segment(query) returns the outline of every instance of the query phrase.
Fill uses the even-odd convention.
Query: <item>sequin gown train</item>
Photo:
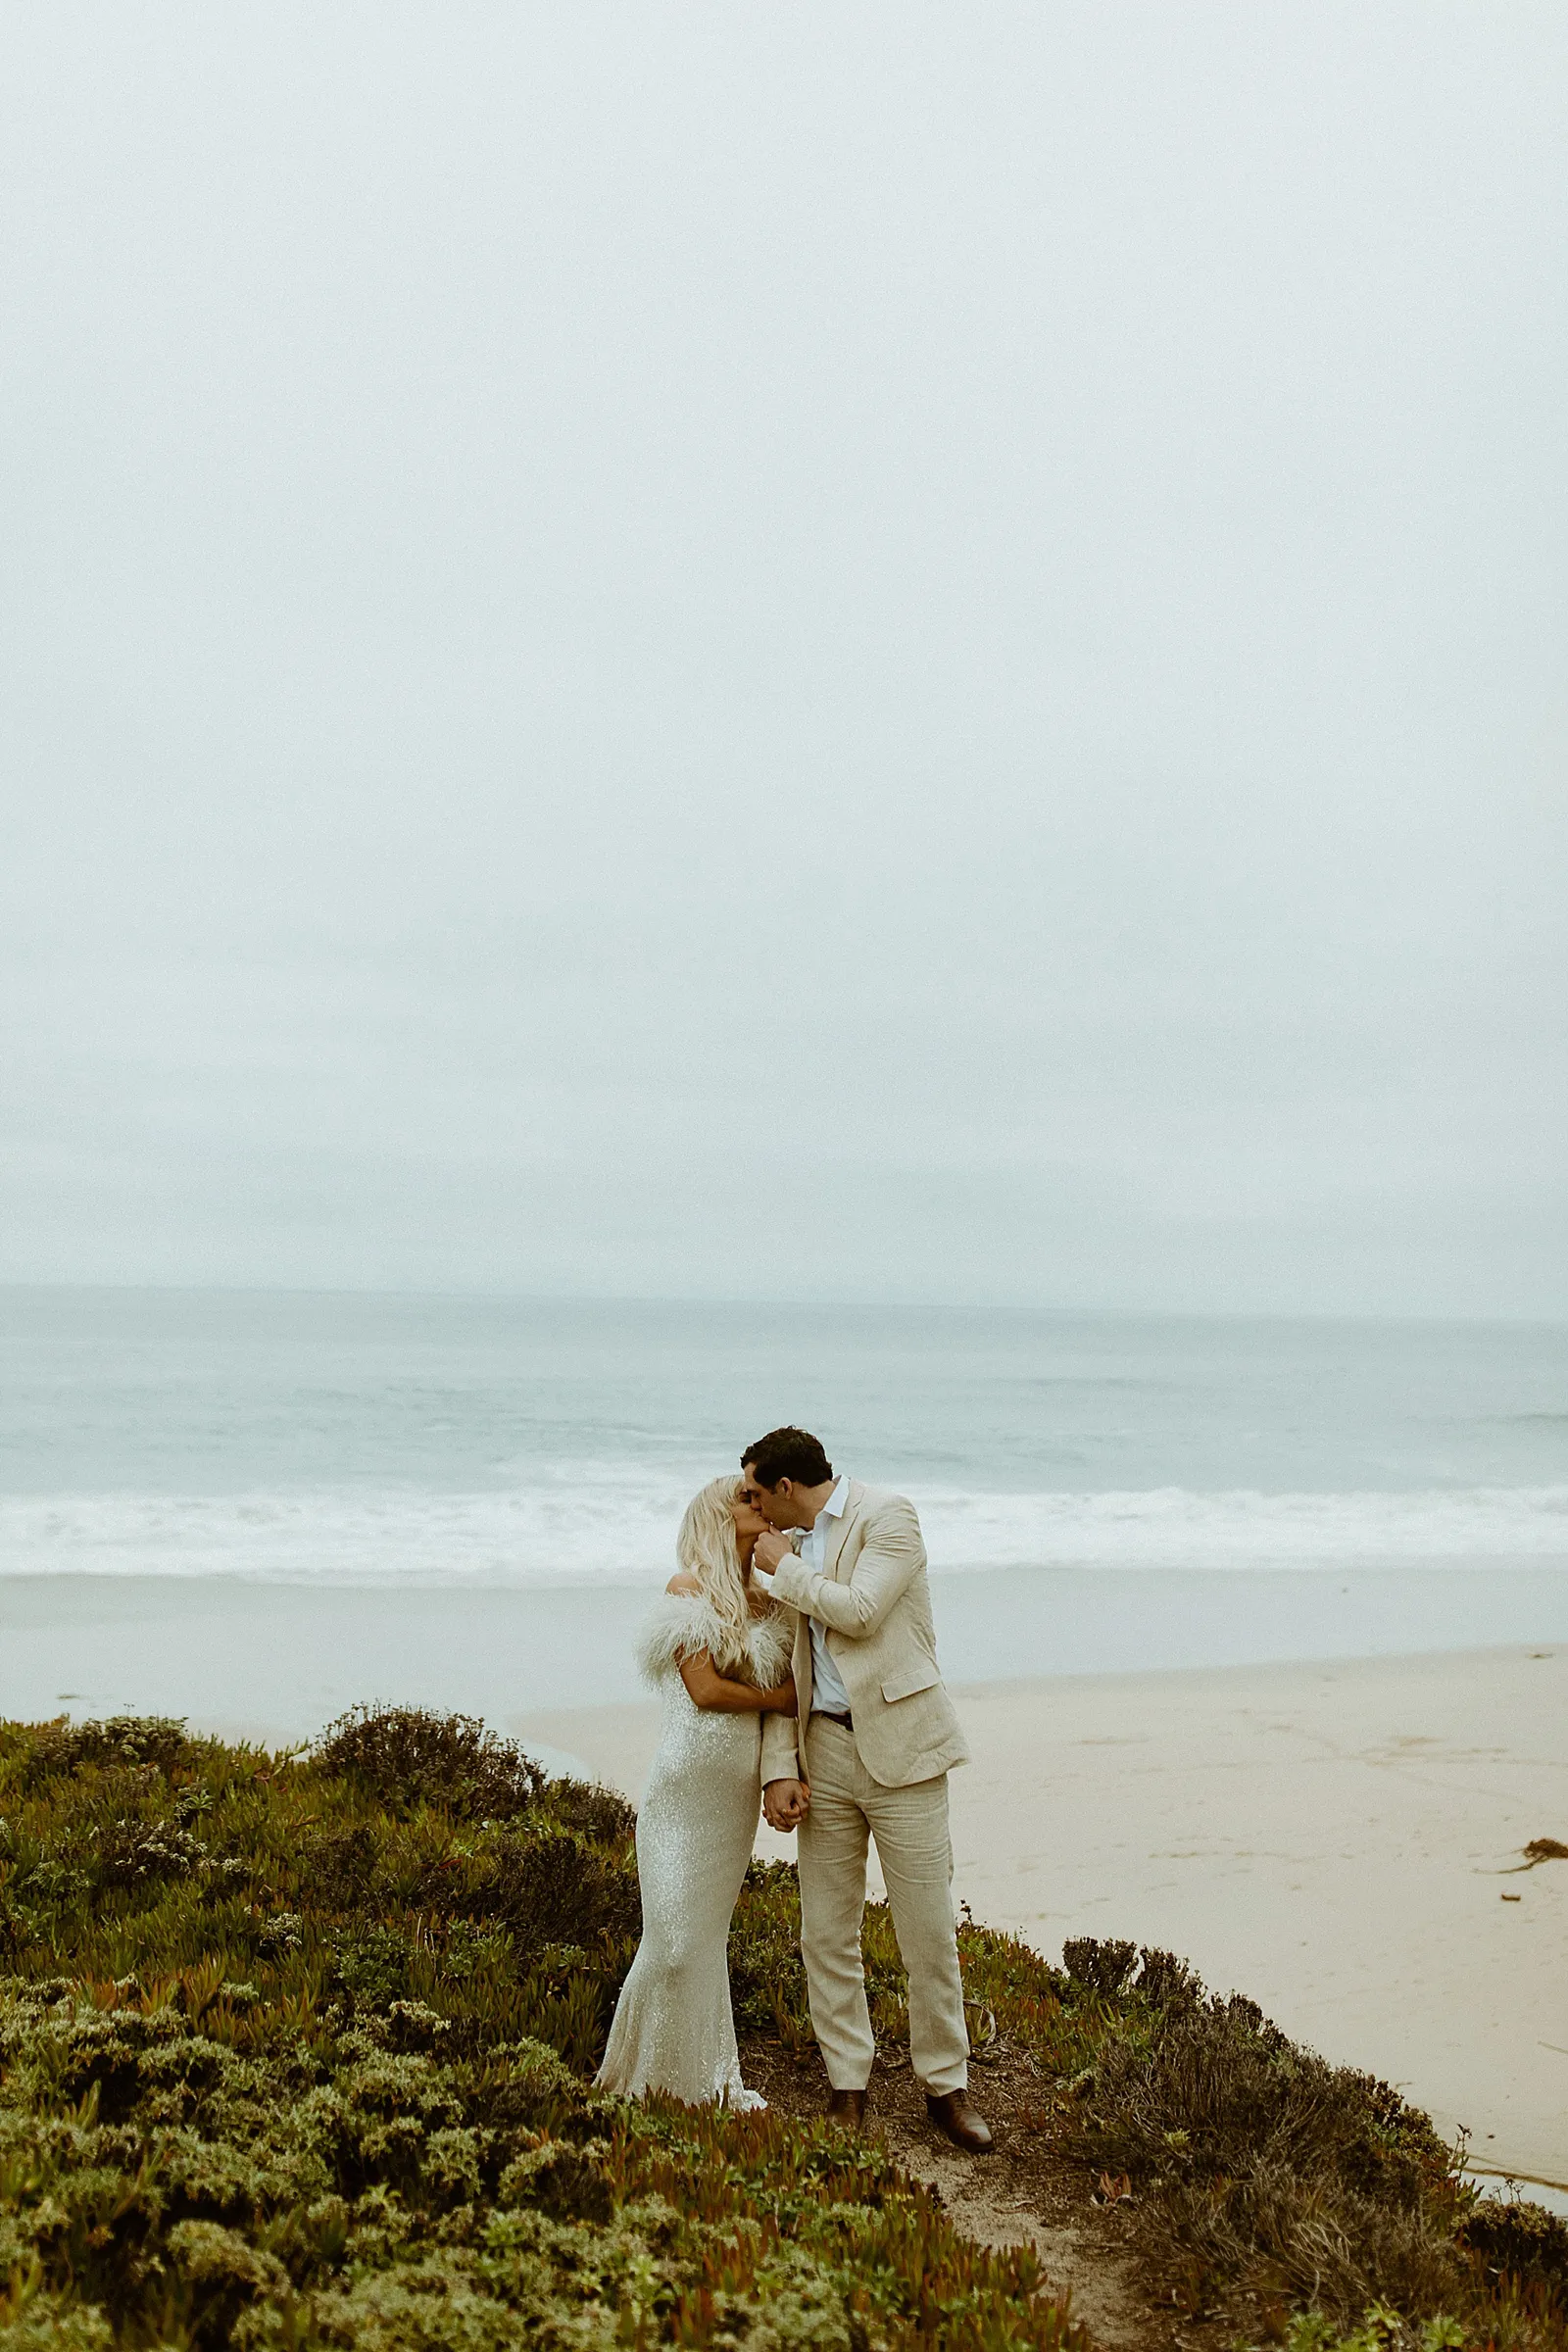
[[[620,1994],[597,2084],[623,2096],[662,2090],[689,2104],[721,2103],[738,2110],[766,2105],[742,2082],[726,1966],[730,1920],[752,1851],[760,1806],[760,1714],[698,1709],[679,1675],[679,1659],[708,1647],[721,1673],[768,1688],[782,1681],[789,1668],[791,1621],[785,1612],[753,1623],[745,1662],[724,1659],[720,1623],[701,1595],[665,1595],[644,1631],[638,1652],[642,1671],[662,1691],[662,1727],[635,1835],[644,1927],[641,1943]]]

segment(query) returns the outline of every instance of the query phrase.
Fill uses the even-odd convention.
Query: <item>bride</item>
[[[729,1989],[726,1944],[731,1917],[753,1847],[760,1807],[760,1726],[763,1713],[796,1711],[790,1667],[794,1613],[772,1604],[752,1582],[750,1555],[765,1524],[746,1503],[739,1478],[714,1479],[692,1499],[675,1543],[679,1568],[640,1638],[639,1664],[662,1695],[662,1730],[635,1833],[644,1934],[618,2001],[597,2085],[624,2096],[662,2090],[689,2104],[723,2103],[733,2109],[756,2109],[766,2103],[742,2083]]]

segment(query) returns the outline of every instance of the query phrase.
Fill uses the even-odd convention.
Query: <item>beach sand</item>
[[[958,1691],[974,1761],[952,1778],[956,1895],[989,1925],[1013,1929],[1054,1960],[1068,1936],[1132,1938],[1187,1957],[1214,1989],[1246,1991],[1293,2037],[1395,2082],[1450,2136],[1466,2128],[1475,2168],[1568,2185],[1568,1860],[1516,1872],[1530,1838],[1568,1840],[1568,1645],[1417,1657],[1040,1680]],[[658,1735],[654,1705],[523,1712],[507,1729],[578,1758],[591,1772],[637,1795]],[[764,1828],[760,1852],[790,1851]]]

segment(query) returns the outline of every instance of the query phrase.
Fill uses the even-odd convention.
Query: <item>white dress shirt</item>
[[[851,1712],[851,1701],[827,1646],[824,1627],[813,1617],[808,1617],[812,1656],[812,1710],[845,1715]],[[817,1575],[824,1572],[829,1519],[841,1518],[847,1502],[849,1480],[841,1475],[808,1532],[803,1537],[801,1555]]]

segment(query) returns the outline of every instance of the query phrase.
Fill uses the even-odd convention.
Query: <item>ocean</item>
[[[728,1306],[397,1296],[0,1290],[0,1626],[14,1657],[77,1579],[122,1624],[132,1587],[167,1616],[227,1592],[281,1624],[328,1595],[337,1625],[382,1620],[391,1594],[444,1596],[455,1623],[512,1628],[527,1692],[622,1694],[630,1669],[578,1670],[635,1599],[666,1577],[683,1500],[768,1426],[791,1419],[818,1432],[838,1467],[911,1494],[926,1532],[948,1671],[972,1679],[1568,1639],[1568,1329],[1554,1326],[1210,1319],[817,1305]],[[0,1655],[0,1707],[35,1693],[8,1691]]]

